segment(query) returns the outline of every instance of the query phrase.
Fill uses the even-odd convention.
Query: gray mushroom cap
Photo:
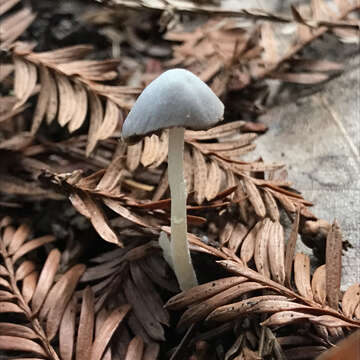
[[[209,87],[201,80],[191,72],[183,69],[172,69],[163,73],[146,87],[139,97],[125,120],[122,130],[122,135],[125,141],[133,141],[162,129],[174,127],[183,127],[195,130],[205,130],[210,128],[223,119],[224,105]]]

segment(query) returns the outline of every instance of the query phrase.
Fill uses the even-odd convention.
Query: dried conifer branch
[[[60,126],[67,126],[70,132],[74,132],[82,126],[89,110],[91,114],[86,154],[89,155],[95,147],[98,141],[110,137],[122,121],[124,111],[128,111],[131,107],[133,95],[139,93],[139,89],[123,86],[117,86],[103,85],[98,82],[112,80],[117,77],[117,67],[120,60],[83,60],[85,56],[92,50],[91,46],[81,45],[40,53],[36,53],[24,48],[21,44],[13,47],[12,52],[14,57],[15,71],[15,94],[18,100],[14,108],[22,106],[30,97],[37,82],[41,83],[41,88],[34,115],[31,131],[32,135],[37,131],[45,117],[49,124],[56,118]]]
[[[162,201],[140,201],[124,193],[120,192],[118,182],[115,185],[113,189],[104,188],[100,190],[99,185],[105,177],[104,171],[102,170],[83,179],[78,171],[68,174],[56,174],[49,171],[42,175],[43,180],[56,186],[62,192],[67,194],[72,204],[81,214],[90,219],[94,227],[102,238],[119,246],[123,246],[122,242],[116,234],[111,223],[114,223],[114,218],[110,223],[101,207],[105,206],[110,209],[128,221],[128,227],[132,224],[139,226],[137,230],[150,234],[158,234],[162,226],[169,224],[170,199],[166,199]],[[204,223],[206,219],[196,216],[188,215],[188,223],[198,225]],[[203,209],[223,206],[227,203],[216,202],[218,203],[203,206]],[[128,183],[132,186],[135,185],[129,181]]]
[[[140,1],[128,0],[101,0],[104,4],[117,8],[128,8],[134,10],[144,10],[164,12],[165,11],[170,11],[176,13],[189,13],[202,14],[210,16],[235,17],[240,17],[255,20],[260,20],[283,23],[292,23],[297,22],[313,28],[321,26],[351,28],[358,29],[358,25],[333,21],[326,21],[309,19],[305,19],[297,14],[291,17],[275,14],[258,9],[259,10],[251,10],[241,9],[237,10],[227,9],[222,6],[216,6],[203,4],[193,1],[176,0],[158,1],[150,1],[144,0]],[[346,4],[345,7],[348,6],[347,12],[351,12],[356,11],[359,7],[358,5],[354,5]]]
[[[186,136],[186,148],[185,155],[188,189],[189,193],[194,192],[194,201],[189,199],[189,210],[198,211],[209,209],[224,208],[232,204],[238,205],[243,221],[243,226],[235,229],[237,221],[227,223],[228,229],[220,234],[220,243],[242,253],[241,257],[250,261],[253,255],[255,237],[246,236],[253,226],[267,216],[275,220],[279,219],[279,209],[283,209],[290,215],[299,210],[304,218],[315,218],[305,208],[312,205],[296,193],[282,188],[290,185],[286,181],[266,180],[257,179],[248,175],[250,171],[261,173],[269,169],[276,169],[279,165],[269,165],[259,162],[248,163],[232,160],[238,156],[238,149],[245,147],[257,136],[253,133],[236,134],[239,129],[247,124],[241,121],[218,126],[206,132],[187,131]],[[57,174],[50,171],[43,174],[43,178],[57,186],[68,195],[71,202],[80,213],[89,218],[95,228],[104,240],[123,246],[113,228],[110,221],[106,218],[104,208],[108,208],[149,234],[158,233],[162,226],[167,225],[169,220],[170,199],[150,201],[145,198],[140,200],[129,194],[129,190],[136,189],[147,192],[159,189],[136,181],[136,170],[141,164],[146,168],[141,171],[142,176],[151,174],[153,167],[161,165],[166,159],[167,151],[163,145],[167,143],[167,132],[158,137],[154,135],[131,147],[120,143],[108,168],[98,171],[87,177],[82,177],[81,173]],[[270,228],[276,240],[274,247],[269,247],[269,252],[277,253],[276,249],[281,246],[282,227],[275,226]],[[273,275],[283,281],[284,269],[270,263]],[[205,222],[205,218],[188,214],[189,224],[199,225]],[[203,141],[223,139],[217,143]],[[229,142],[224,135],[233,137]],[[167,182],[164,187],[163,195],[167,187]],[[161,177],[166,177],[166,171]],[[125,169],[126,165],[131,172]],[[263,247],[263,253],[267,248]]]
[[[104,171],[100,171],[85,178],[79,177],[79,173],[75,172],[71,174],[53,174],[49,171],[43,175],[46,180],[56,185],[64,192],[68,195],[70,200],[73,205],[81,214],[90,219],[92,224],[102,238],[107,241],[122,247],[124,245],[114,230],[102,209],[102,204],[109,208],[122,217],[133,223],[137,224],[151,232],[153,228],[160,228],[162,222],[154,216],[149,215],[145,217],[141,217],[127,208],[126,204],[129,199],[115,187],[113,191],[109,189],[98,190],[97,187],[104,175]],[[132,200],[133,203],[137,201]]]
[[[213,16],[240,17],[253,17],[252,15],[248,15],[244,10],[237,10],[223,9],[219,6],[205,5],[198,3],[190,1],[174,0],[167,0],[166,2],[155,0],[157,1],[140,0],[142,1],[124,0],[101,0],[105,5],[117,7],[122,8],[127,8],[135,10],[145,10],[162,12],[166,11],[170,11],[182,13],[192,13],[203,14]]]
[[[168,224],[169,218],[170,200],[168,199],[157,201],[139,201],[123,192],[119,191],[119,185],[122,179],[115,174],[116,178],[115,182],[111,184],[113,189],[99,187],[107,173],[102,170],[83,179],[78,171],[68,174],[57,174],[49,172],[43,174],[43,179],[56,185],[61,190],[67,194],[74,207],[83,215],[89,218],[95,228],[103,239],[117,244],[122,246],[109,221],[105,216],[101,204],[109,208],[122,217],[135,224],[140,226],[145,231],[149,233],[157,233],[163,225]],[[232,203],[228,196],[236,190],[236,185],[218,194],[214,199],[201,206],[195,206],[189,205],[189,210],[202,210],[225,207]],[[256,207],[261,205],[263,210],[267,212],[264,206],[262,198],[255,184],[248,182],[254,186],[246,190],[250,192],[251,204]],[[188,215],[189,224],[200,225],[206,220],[198,216]],[[235,240],[237,234],[234,230],[235,222],[229,230],[231,232],[224,243],[228,242],[232,245]],[[302,198],[295,198],[295,202],[296,206],[301,205]],[[238,242],[236,249],[241,245]],[[278,272],[273,268],[274,274]],[[250,207],[247,211],[251,211]]]
[[[31,8],[26,7],[10,14],[5,13],[10,10],[21,0],[10,0],[8,1],[3,1],[0,5],[0,16],[6,14],[6,16],[0,20],[0,26],[1,30],[0,37],[0,48],[3,50],[8,51],[11,47],[18,37],[20,37],[31,24],[35,18],[36,14],[32,12]]]
[[[92,152],[98,141],[110,137],[122,122],[124,115],[131,107],[134,96],[140,92],[140,88],[111,85],[105,85],[100,82],[116,79],[119,60],[84,60],[85,56],[92,51],[92,46],[79,45],[61,49],[39,53],[33,52],[34,44],[15,42],[22,32],[28,27],[35,17],[29,8],[25,8],[7,16],[1,23],[0,47],[5,50],[13,56],[14,67],[8,66],[8,71],[4,71],[3,79],[15,71],[14,91],[17,101],[9,111],[0,115],[0,122],[4,121],[24,110],[27,100],[37,92],[37,84],[40,83],[40,91],[32,123],[31,134],[35,134],[45,118],[49,125],[55,118],[61,126],[68,126],[69,131],[73,132],[80,128],[85,121],[87,113],[91,113],[88,139],[86,151],[87,156]],[[14,1],[4,5],[1,11],[5,12],[15,5]]]
[[[257,271],[253,270],[245,265],[238,259],[220,261],[230,272],[237,275],[197,286],[170,299],[166,305],[167,308],[177,310],[187,307],[180,320],[178,326],[187,326],[205,319],[214,322],[230,322],[244,316],[255,318],[259,314],[264,314],[262,320],[262,326],[279,327],[290,325],[295,322],[310,322],[315,337],[310,341],[311,345],[317,336],[325,347],[314,349],[316,354],[332,346],[329,338],[328,331],[333,333],[334,338],[344,335],[341,328],[347,328],[356,329],[360,327],[360,317],[355,310],[360,303],[359,296],[352,295],[359,289],[359,284],[355,284],[346,291],[340,303],[335,303],[331,296],[339,293],[339,280],[330,283],[324,271],[326,267],[333,269],[333,260],[328,258],[326,264],[318,268],[310,280],[309,256],[300,253],[295,255],[294,264],[294,279],[295,289],[283,285],[283,282],[270,280],[270,274],[262,272],[263,266],[259,269],[255,258]],[[340,231],[335,222],[332,227],[333,234],[328,236],[335,236],[332,247],[341,243]],[[301,349],[301,340],[294,337],[294,344],[298,346],[292,349],[284,349],[285,353]],[[268,245],[274,240],[273,235],[263,232],[261,237],[267,236]],[[279,342],[282,347],[289,345],[284,338],[280,338]],[[264,289],[263,295],[259,295],[259,290]],[[279,280],[276,276],[273,280]],[[341,251],[341,247],[336,252]],[[255,291],[257,295],[251,293]]]
[[[16,196],[17,200],[21,198],[21,202],[48,199],[61,200],[65,197],[51,189],[42,187],[37,178],[41,170],[48,168],[49,164],[34,158],[25,156],[21,154],[32,142],[33,138],[31,134],[27,132],[20,132],[8,139],[1,142],[0,147],[0,156],[2,159],[1,165],[0,186],[0,194]],[[25,176],[19,176],[19,168]]]
[[[292,213],[297,205],[311,206],[311,203],[307,202],[300,196],[292,192],[281,190],[281,186],[291,186],[285,181],[258,180],[248,176],[247,172],[255,172],[259,173],[280,170],[284,166],[280,164],[266,164],[262,162],[243,162],[238,160],[240,156],[252,151],[256,145],[251,144],[258,135],[254,132],[241,133],[241,129],[246,127],[248,123],[241,121],[236,121],[224,125],[220,125],[208,131],[186,131],[185,136],[186,147],[185,152],[185,164],[188,192],[195,191],[196,203],[201,204],[205,199],[209,201],[214,200],[220,191],[238,184],[242,180],[249,184],[248,190],[267,188],[268,199],[274,194],[283,205],[287,205]],[[128,146],[126,150],[126,164],[129,170],[134,171],[141,165],[151,168],[159,166],[166,161],[167,153],[166,147],[167,141],[167,134],[165,131],[160,138],[154,135],[134,145]],[[253,205],[264,207],[258,196],[250,196]],[[263,209],[259,217],[264,216]],[[208,139],[212,143],[205,143]],[[209,178],[213,181],[205,181]],[[227,141],[226,137],[232,139]],[[212,140],[217,140],[216,144]]]
[[[330,23],[334,21],[359,26],[351,20],[344,20],[350,13],[358,8],[358,4],[354,4],[336,2],[337,11],[332,10],[323,2],[313,2],[311,10],[312,19],[304,20],[300,12],[293,8],[293,15],[297,24],[297,33],[291,41],[286,52],[282,54],[278,53],[284,46],[270,23],[261,23],[249,31],[241,28],[231,21],[221,21],[211,20],[207,23],[199,27],[192,33],[169,31],[165,36],[167,40],[182,41],[183,45],[173,45],[173,59],[168,62],[168,66],[181,65],[194,72],[203,80],[211,83],[211,86],[218,96],[232,90],[240,90],[268,78],[274,78],[282,81],[309,85],[324,82],[331,76],[331,72],[342,70],[341,64],[320,59],[294,59],[296,55],[306,46],[329,30],[329,27],[323,26],[312,28],[310,24],[322,21]],[[350,30],[355,32],[348,35],[351,39],[358,38],[358,30]],[[252,112],[257,111],[244,102],[244,109],[248,108]],[[267,95],[260,92],[257,96],[261,98]],[[334,29],[335,35],[343,36]]]
[[[18,37],[20,37],[31,24],[36,16],[29,7],[23,7],[22,9],[11,12],[12,8],[16,6],[21,0],[10,0],[8,1],[2,1],[0,4],[0,48],[5,54],[10,51],[11,47]],[[18,108],[14,108],[16,101],[16,97],[12,96],[0,97],[0,124],[20,113],[25,109],[25,106],[19,106]],[[7,78],[14,70],[13,64],[9,63],[2,63],[0,69],[0,82]]]
[[[54,349],[38,316],[34,316],[33,311],[28,303],[35,291],[38,274],[35,270],[35,266],[30,262],[23,262],[21,266],[15,266],[16,261],[30,251],[44,244],[56,240],[51,236],[36,239],[26,242],[30,232],[30,228],[24,224],[15,230],[10,224],[12,219],[4,217],[1,221],[1,226],[0,251],[4,264],[0,279],[1,283],[7,290],[3,293],[0,304],[2,313],[22,313],[32,326],[20,325],[14,327],[9,323],[2,323],[1,326],[9,329],[2,333],[9,334],[1,339],[0,344],[2,350],[9,350],[26,351],[38,355],[48,357],[55,360],[60,360]],[[19,288],[17,282],[23,280],[22,288]],[[32,340],[38,338],[41,345]],[[13,331],[9,330],[13,327]]]
[[[54,360],[74,358],[80,360],[86,355],[93,360],[100,360],[107,350],[106,349],[114,333],[130,310],[130,305],[115,303],[110,312],[103,309],[96,315],[95,310],[95,295],[90,287],[75,293],[78,282],[85,270],[85,266],[78,263],[63,274],[59,273],[61,254],[58,249],[51,250],[41,270],[37,271],[36,265],[31,261],[26,259],[27,253],[55,240],[54,236],[45,236],[37,239],[27,240],[30,234],[30,228],[24,224],[16,229],[11,225],[11,219],[7,217],[0,220],[0,253],[3,263],[0,267],[0,284],[5,290],[0,290],[0,312],[4,314],[9,313],[23,314],[26,322],[20,319],[13,322],[1,321],[0,349],[6,351],[16,351],[22,354],[39,356]],[[78,294],[82,299],[79,321],[76,321]],[[130,251],[126,258],[131,259],[136,258],[136,251]],[[54,341],[57,334],[59,339]]]
[[[117,305],[126,302],[131,305],[132,309],[126,323],[133,333],[147,342],[156,341],[163,341],[165,335],[163,325],[169,325],[169,314],[163,307],[163,302],[155,286],[174,292],[179,291],[175,278],[170,274],[167,263],[157,254],[159,250],[157,245],[152,242],[142,244],[135,240],[122,249],[115,249],[90,260],[92,264],[87,270],[82,278],[81,282],[91,284],[95,297],[95,309]]]
[[[287,61],[294,57],[299,51],[312,42],[321,36],[330,29],[327,27],[321,27],[316,30],[310,35],[306,38],[302,39],[299,43],[294,45],[279,61],[277,64],[271,65],[266,69],[259,73],[256,79],[258,81],[265,78],[273,73],[283,64]],[[341,20],[347,17],[350,13],[359,9],[359,5],[357,4],[352,6],[348,5],[343,9],[338,9],[341,11],[338,16],[338,19]],[[293,13],[296,17],[299,16],[298,18],[301,24],[302,19],[299,13],[292,7]],[[306,21],[302,22],[306,24]]]
[[[238,279],[234,278],[231,284],[229,284],[226,289],[216,288],[213,282],[201,285],[203,294],[205,294],[205,300],[198,299],[192,295],[201,290],[196,287],[171,299],[166,306],[171,309],[184,307],[185,305],[189,306],[188,310],[184,313],[180,321],[179,326],[184,326],[201,320],[206,317],[210,321],[229,321],[240,316],[245,316],[261,313],[270,314],[275,313],[263,324],[270,326],[283,326],[291,323],[295,320],[303,319],[307,319],[315,324],[321,324],[332,327],[341,326],[349,326],[355,328],[360,326],[360,319],[353,321],[352,318],[346,318],[339,312],[335,312],[328,307],[320,306],[310,299],[300,296],[296,293],[272,282],[266,279],[261,275],[249,269],[244,269],[236,272],[240,275]],[[239,302],[233,303],[232,301],[246,293],[259,290],[261,289],[271,289],[276,291],[280,295],[264,295],[256,297],[249,297]],[[230,265],[232,270],[238,269],[242,266],[234,262],[224,261],[224,264]],[[224,278],[219,283],[225,284],[233,278]]]

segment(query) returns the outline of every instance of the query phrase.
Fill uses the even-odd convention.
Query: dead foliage
[[[312,206],[288,180],[285,166],[251,159],[257,137],[267,132],[262,123],[238,120],[264,112],[269,91],[265,80],[272,79],[297,84],[314,85],[328,80],[342,69],[342,64],[330,60],[305,57],[300,51],[327,32],[346,42],[358,42],[358,21],[354,14],[360,7],[350,1],[310,1],[308,5],[291,7],[291,15],[273,14],[258,10],[227,10],[216,0],[150,2],[123,0],[99,1],[115,6],[88,19],[88,25],[111,26],[104,31],[119,58],[105,60],[92,41],[46,48],[32,38],[37,14],[29,7],[31,3],[18,0],[0,0],[0,43],[2,64],[0,70],[0,349],[8,358],[150,360],[160,358],[175,359],[296,359],[299,353],[314,358],[360,327],[360,285],[356,283],[341,293],[341,253],[346,244],[336,220],[332,225],[317,217],[308,209]],[[170,234],[170,199],[167,170],[168,132],[143,138],[136,145],[126,145],[121,140],[121,124],[143,86],[165,69],[177,66],[186,68],[197,74],[225,101],[234,94],[242,95],[235,105],[229,101],[224,123],[206,131],[186,131],[184,164],[187,189],[188,240],[202,285],[180,294],[172,271],[164,259],[158,241],[160,231]],[[205,14],[210,18],[190,31],[178,27],[183,13],[192,15]],[[299,233],[321,261],[312,269],[310,256],[295,251]],[[135,11],[152,11],[140,25]],[[292,35],[284,40],[282,25],[292,29]],[[122,14],[111,17],[119,6]],[[119,27],[111,23],[120,17]],[[235,18],[247,18],[246,24]],[[157,36],[143,36],[149,32]]]
[[[34,113],[32,125],[30,132],[34,135],[45,118],[49,125],[55,118],[61,127],[67,126],[67,130],[71,133],[79,129],[84,123],[87,113],[90,112],[90,119],[86,154],[89,155],[94,149],[98,141],[110,137],[122,123],[124,116],[131,107],[132,103],[132,95],[139,94],[139,89],[134,87],[103,85],[98,82],[113,80],[118,76],[116,69],[119,63],[117,59],[100,61],[96,60],[85,60],[84,56],[92,50],[91,46],[80,45],[47,52],[37,53],[24,50],[20,45],[14,47],[13,51],[15,70],[15,83],[14,88],[17,101],[14,107],[20,107],[27,101],[39,80],[41,88]]]
[[[292,17],[272,13],[259,9],[250,10],[246,9],[231,9],[226,4],[222,4],[220,0],[189,0],[185,2],[174,0],[170,0],[166,3],[147,2],[140,2],[133,0],[98,0],[113,7],[126,8],[136,10],[147,10],[163,12],[168,12],[167,16],[167,22],[171,24],[171,20],[179,13],[186,13],[205,14],[209,16],[220,16],[227,17],[246,18],[256,20],[262,20],[281,23],[297,23],[305,25],[311,28],[315,27],[326,26],[332,28],[338,28],[357,29],[357,25],[350,22],[335,21],[334,16],[339,15],[334,11],[330,13],[331,7],[322,1],[312,1],[312,16],[304,17],[300,14],[294,6],[291,7],[292,11]],[[342,2],[334,0],[338,8],[337,10],[345,13],[356,10],[357,6],[348,1]],[[331,17],[327,18],[330,14]]]
[[[118,78],[117,68],[121,60],[116,59],[102,60],[86,60],[85,58],[94,48],[90,45],[79,45],[43,52],[33,52],[34,44],[19,42],[14,42],[19,35],[18,31],[13,35],[14,23],[19,15],[19,11],[5,19],[1,24],[3,35],[0,46],[12,54],[12,65],[8,64],[9,69],[2,78],[8,77],[14,70],[14,102],[9,109],[9,113],[3,115],[6,119],[13,116],[17,109],[23,109],[29,98],[37,93],[37,84],[41,85],[34,112],[30,134],[35,135],[44,119],[49,126],[55,119],[59,125],[68,129],[69,133],[76,132],[84,123],[89,112],[90,115],[86,151],[87,156],[93,151],[98,141],[111,137],[118,127],[122,125],[123,120],[132,105],[134,96],[140,92],[140,88],[124,86],[104,84],[100,82],[107,82]],[[19,10],[28,12],[20,17],[25,23],[21,29],[25,29],[35,17],[29,9]]]
[[[166,275],[167,271],[164,260],[160,259],[150,251],[152,243],[117,250],[103,254],[91,260],[95,265],[86,269],[85,265],[79,263],[61,271],[62,253],[55,247],[47,250],[46,260],[40,267],[28,254],[43,246],[56,240],[54,236],[49,235],[34,239],[31,235],[31,228],[25,223],[17,227],[13,226],[11,217],[1,218],[0,250],[3,263],[0,269],[1,298],[0,305],[1,314],[5,316],[0,323],[0,350],[8,352],[17,352],[42,358],[55,359],[81,359],[85,357],[97,360],[125,353],[125,358],[156,359],[160,347],[150,339],[163,340],[161,324],[152,322],[153,316],[164,324],[168,324],[168,313],[162,307],[162,300],[156,291],[152,281],[174,292],[178,289],[175,282]],[[108,295],[115,290],[109,278],[118,284],[125,279],[123,295],[119,293],[108,301]],[[149,323],[143,323],[143,311],[148,311]],[[144,291],[152,298],[152,302],[143,302]],[[131,339],[127,330],[128,325],[137,336]],[[124,273],[131,272],[132,280]],[[112,347],[111,338],[117,338]],[[81,285],[92,282],[91,287]],[[104,287],[108,288],[108,293],[103,292]],[[150,304],[150,310],[146,309],[146,304]],[[11,314],[17,316],[15,321]]]
[[[159,248],[156,242],[149,242],[141,245],[138,240],[133,242],[123,249],[107,252],[89,261],[93,264],[87,270],[80,282],[90,283],[95,295],[95,309],[101,309],[105,306],[112,307],[122,304],[129,304],[132,309],[127,322],[129,329],[138,337],[148,343],[152,343],[165,340],[165,331],[164,326],[169,326],[169,312],[163,308],[164,303],[156,288],[158,286],[172,293],[179,291],[176,282],[163,258],[159,256]],[[122,343],[118,346],[126,348],[126,344]]]
[[[348,2],[333,1],[332,7],[324,1],[312,1],[310,5],[302,5],[297,10],[293,5],[292,10],[294,24],[293,35],[290,39],[284,39],[271,22],[276,20],[287,24],[289,19],[283,19],[276,15],[258,11],[245,11],[245,15],[257,17],[266,21],[252,27],[245,27],[239,22],[232,20],[220,20],[212,19],[192,32],[173,30],[167,32],[166,36],[168,40],[182,42],[182,45],[173,45],[174,57],[168,62],[168,66],[183,66],[194,72],[203,80],[211,83],[211,87],[218,96],[224,95],[230,91],[239,91],[251,87],[253,92],[257,87],[257,98],[265,101],[268,95],[267,88],[258,88],[259,82],[265,79],[275,79],[285,82],[310,85],[320,83],[329,79],[332,73],[342,70],[342,65],[325,59],[305,58],[298,54],[304,47],[320,37],[326,32],[331,31],[335,36],[339,36],[342,41],[358,41],[355,34],[359,30],[339,28],[335,26],[351,22],[351,20],[344,22],[348,15],[357,9],[359,5]],[[245,108],[250,106],[246,101],[241,105]]]
[[[250,239],[256,240],[250,228],[259,228],[263,232],[262,219],[268,216],[275,221],[280,219],[280,211],[285,210],[289,215],[299,210],[304,218],[315,218],[305,207],[313,205],[303,199],[299,194],[287,188],[290,184],[285,180],[268,180],[255,178],[250,174],[257,174],[264,178],[266,171],[275,174],[278,169],[283,169],[282,165],[259,162],[244,162],[236,160],[240,154],[250,151],[249,146],[257,133],[237,133],[247,123],[240,121],[218,126],[208,131],[198,132],[186,131],[185,168],[185,176],[187,180],[187,189],[191,196],[188,202],[188,224],[200,225],[206,222],[205,218],[200,216],[207,210],[228,211],[235,206],[244,223],[228,222],[220,232],[218,241],[236,252],[244,239],[243,257],[251,259],[249,251],[256,249]],[[122,246],[105,214],[104,208],[110,209],[126,220],[127,227],[133,224],[141,227],[148,233],[158,233],[161,227],[169,224],[170,213],[170,199],[162,198],[168,192],[167,173],[165,169],[155,172],[167,159],[167,135],[165,131],[160,137],[153,135],[134,145],[119,144],[107,169],[98,171],[86,177],[78,171],[70,173],[58,174],[48,171],[42,175],[44,179],[55,185],[68,196],[74,207],[83,215],[89,218],[94,227],[103,239]],[[281,224],[271,230],[276,236],[279,249],[283,245]],[[147,183],[137,181],[137,168],[144,178],[144,171],[148,170]],[[141,199],[142,195],[147,198],[152,195],[152,200]],[[204,142],[208,140],[219,140],[217,142]],[[225,136],[231,136],[231,140],[226,140]],[[116,223],[116,217],[111,222]]]
[[[218,262],[233,275],[228,277],[206,283],[176,295],[167,302],[166,308],[174,310],[187,309],[182,315],[178,324],[180,328],[204,321],[216,328],[216,323],[222,323],[234,326],[234,322],[240,324],[248,319],[254,323],[238,328],[237,333],[239,338],[228,353],[240,355],[244,350],[244,345],[248,343],[254,346],[253,342],[247,338],[249,332],[255,332],[257,356],[267,356],[278,353],[287,358],[301,351],[307,350],[308,359],[331,347],[331,342],[342,337],[351,329],[358,329],[360,325],[360,317],[354,312],[359,306],[359,284],[355,284],[347,289],[340,299],[341,262],[337,259],[341,258],[341,234],[338,225],[334,222],[328,235],[328,242],[333,248],[331,256],[327,257],[327,262],[311,273],[309,256],[302,253],[293,254],[278,248],[277,236],[269,229],[278,225],[267,217],[257,232],[254,254],[254,265],[248,267],[244,261],[236,256],[231,260],[222,260]],[[289,285],[284,287],[285,265],[291,263]],[[293,329],[294,334],[285,338],[280,335],[286,327]],[[264,343],[277,341],[277,350],[274,344],[266,349]],[[281,258],[270,256],[276,251],[282,253]],[[239,340],[243,349],[239,351]],[[258,324],[261,320],[261,331]]]

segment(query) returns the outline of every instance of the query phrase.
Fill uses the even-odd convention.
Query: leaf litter
[[[128,19],[116,31],[121,47],[120,58],[104,59],[95,55],[98,49],[91,44],[52,45],[47,48],[26,29],[36,24],[38,14],[18,0],[0,2],[0,41],[6,62],[1,68],[0,162],[0,312],[0,349],[10,354],[55,359],[134,359],[181,358],[202,359],[293,358],[300,352],[315,357],[360,327],[359,283],[340,293],[341,255],[344,245],[339,225],[327,223],[310,212],[311,204],[286,180],[285,165],[243,160],[256,147],[256,138],[268,130],[263,124],[239,119],[253,118],[265,111],[269,79],[309,86],[327,81],[343,69],[342,64],[330,60],[305,57],[302,53],[304,47],[328,33],[349,44],[357,39],[357,20],[347,16],[359,8],[349,1],[335,1],[332,7],[319,0],[291,9],[291,16],[255,10],[225,12],[217,1],[189,2],[189,9],[176,4],[161,18],[148,16],[148,7],[140,3],[117,1],[116,6],[122,6]],[[189,243],[202,280],[199,286],[181,293],[171,270],[162,255],[158,242],[160,231],[170,232],[170,200],[167,178],[168,132],[146,138],[135,145],[126,145],[120,140],[122,123],[142,88],[162,71],[175,66],[186,67],[209,84],[217,95],[227,99],[228,121],[207,131],[185,131],[185,173],[188,195]],[[296,253],[297,234],[326,237],[325,261],[312,271],[308,255]],[[101,2],[97,26],[113,26],[114,18],[125,16]],[[211,16],[190,30],[183,28],[178,14],[186,11],[196,15],[205,13]],[[168,50],[153,63],[144,56],[155,48],[155,38],[165,42]],[[282,23],[291,24],[295,30],[285,46],[277,28]],[[232,108],[231,95],[240,94],[241,117]],[[29,207],[50,224],[44,227],[26,211]],[[240,16],[257,21],[245,26],[231,17]],[[46,211],[54,200],[64,212]],[[287,236],[284,215],[290,219],[292,228]],[[150,31],[154,37],[143,40],[140,35]],[[138,11],[144,21],[138,21],[131,9]],[[189,327],[188,335],[174,332]],[[163,32],[158,32],[158,19],[162,22]],[[114,51],[120,45],[111,40]],[[158,5],[151,10],[164,10]]]

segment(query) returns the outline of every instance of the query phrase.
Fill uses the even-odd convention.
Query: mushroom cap
[[[140,95],[125,120],[122,130],[122,135],[125,141],[133,141],[150,134],[166,128],[177,127],[183,127],[195,130],[205,130],[210,128],[223,119],[224,105],[209,87],[201,80],[191,72],[183,69],[173,69],[165,72],[149,84]]]

